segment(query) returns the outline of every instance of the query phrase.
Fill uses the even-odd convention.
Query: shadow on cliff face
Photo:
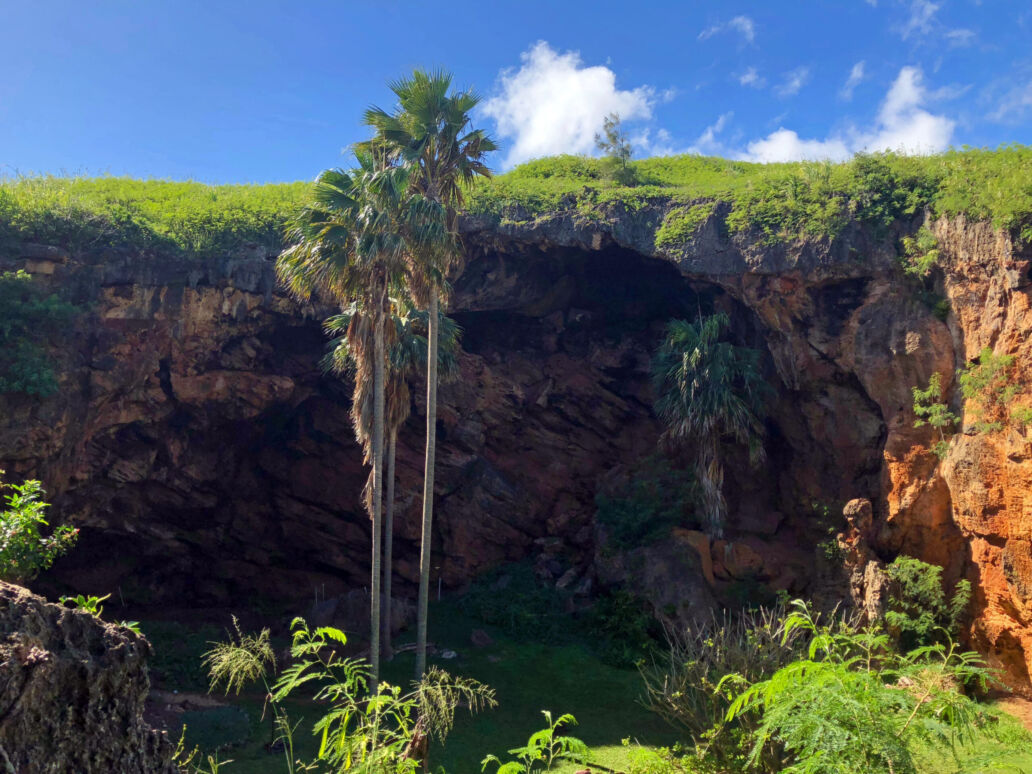
[[[499,564],[549,552],[557,572],[589,566],[596,546],[595,497],[608,476],[654,452],[661,429],[652,414],[649,361],[667,320],[727,311],[736,343],[760,349],[765,373],[777,392],[767,424],[767,461],[752,468],[743,449],[726,447],[729,541],[695,548],[713,554],[718,580],[734,584],[771,584],[803,592],[813,577],[813,547],[828,529],[813,520],[813,502],[837,505],[855,496],[875,496],[885,427],[860,383],[826,356],[785,383],[780,337],[756,313],[713,282],[685,278],[671,263],[615,248],[594,251],[516,246],[509,252],[477,250],[454,284],[453,315],[464,329],[459,378],[441,389],[433,581],[451,590]],[[129,304],[102,298],[82,394],[64,397],[85,403],[86,420],[69,439],[62,461],[41,460],[37,470],[53,473],[55,510],[82,527],[81,544],[53,570],[54,584],[92,593],[116,592],[129,603],[238,606],[269,600],[297,603],[362,587],[368,579],[369,522],[357,499],[366,475],[348,418],[350,386],[317,370],[326,343],[317,321],[287,313],[289,307],[233,290],[203,287],[182,293],[137,289],[148,301],[130,327],[105,311],[104,304]],[[396,557],[400,594],[411,593],[417,574],[424,418],[422,385],[413,384],[414,412],[399,438]],[[865,296],[862,284],[824,287],[809,321],[818,345]],[[133,383],[110,363],[133,363]],[[104,363],[103,380],[92,375]]]

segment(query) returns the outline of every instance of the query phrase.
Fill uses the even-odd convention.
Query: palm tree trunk
[[[421,680],[426,670],[427,624],[430,575],[430,564],[433,506],[438,364],[438,311],[439,299],[434,291],[430,296],[428,326],[427,394],[427,422],[420,562],[420,580],[418,600],[417,625],[416,679]]]
[[[374,325],[374,366],[373,370],[374,412],[372,448],[373,485],[372,490],[372,542],[370,660],[374,692],[379,676],[380,646],[380,596],[382,512],[383,459],[385,412],[385,362],[384,317],[381,305],[376,311],[376,319]]]
[[[382,646],[384,657],[389,661],[393,656],[391,641],[392,601],[392,565],[393,519],[395,492],[395,460],[397,436],[397,428],[392,428],[388,444],[386,467],[386,496],[384,526],[384,543],[383,547],[384,563],[382,575]]]

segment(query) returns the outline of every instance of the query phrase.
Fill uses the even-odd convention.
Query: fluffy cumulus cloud
[[[497,94],[483,104],[483,114],[495,121],[497,135],[505,139],[509,152],[504,161],[506,168],[533,158],[563,153],[586,154],[595,150],[594,135],[601,129],[603,118],[610,113],[618,113],[623,120],[650,119],[656,99],[654,88],[642,86],[629,90],[617,89],[615,72],[604,66],[586,66],[577,52],[559,53],[541,40],[521,56],[522,63],[519,69],[505,71],[500,74]]]
[[[764,138],[750,143],[741,157],[762,162],[774,162],[807,159],[843,160],[855,152],[887,150],[915,154],[937,152],[948,148],[956,122],[943,115],[935,115],[924,108],[930,96],[924,85],[922,71],[914,67],[903,67],[890,88],[871,127],[864,129],[853,128],[842,134],[823,139],[803,139],[796,132],[782,127]]]

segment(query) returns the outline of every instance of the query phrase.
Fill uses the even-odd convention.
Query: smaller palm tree
[[[720,441],[723,436],[731,436],[737,441],[748,445],[753,461],[761,459],[764,406],[770,388],[760,375],[756,350],[735,346],[720,339],[730,322],[726,314],[718,313],[694,323],[682,320],[672,320],[668,323],[665,337],[654,357],[652,367],[656,398],[655,411],[666,427],[662,439],[673,446],[693,446],[696,455],[695,466],[702,491],[704,518],[709,533],[715,537],[721,536],[726,516],[726,502],[723,495],[723,467],[720,457]]]

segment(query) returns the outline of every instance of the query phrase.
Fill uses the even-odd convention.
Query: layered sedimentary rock
[[[573,588],[592,581],[601,532],[595,522],[595,496],[604,482],[654,451],[660,431],[651,410],[648,362],[666,321],[720,309],[730,314],[734,342],[761,350],[763,371],[777,393],[766,424],[766,463],[753,469],[744,450],[726,444],[729,516],[725,539],[715,542],[693,529],[677,533],[703,600],[749,585],[807,593],[848,588],[818,547],[841,528],[841,505],[856,497],[873,503],[870,551],[885,561],[902,552],[945,566],[949,578],[971,577],[978,591],[972,635],[1018,684],[1027,683],[1026,640],[1032,638],[1026,447],[1022,433],[960,434],[943,464],[930,452],[931,432],[914,428],[911,389],[939,371],[953,395],[952,373],[985,344],[1017,356],[1019,377],[1027,376],[1028,258],[1004,234],[960,220],[934,224],[943,254],[941,286],[954,311],[941,321],[898,273],[895,232],[875,236],[855,225],[833,241],[771,246],[723,231],[719,206],[693,239],[671,254],[656,251],[653,236],[665,213],[660,206],[611,213],[603,223],[562,212],[546,218],[465,223],[468,258],[453,278],[452,314],[464,328],[459,378],[441,388],[434,578],[450,589],[505,561],[534,557],[541,572]],[[54,496],[56,510],[82,528],[81,547],[56,567],[56,576],[96,591],[120,590],[138,602],[180,599],[194,604],[241,605],[253,598],[302,598],[363,586],[368,572],[369,526],[357,499],[365,475],[349,424],[348,384],[322,374],[317,363],[325,348],[317,310],[300,308],[275,291],[270,253],[197,263],[126,254],[70,255],[33,249],[9,252],[4,265],[25,265],[87,307],[59,354],[63,391],[53,399],[4,398],[0,459],[11,473],[41,476]],[[402,579],[415,580],[422,442],[421,389],[414,384],[415,413],[401,434],[399,449],[398,569]]]

